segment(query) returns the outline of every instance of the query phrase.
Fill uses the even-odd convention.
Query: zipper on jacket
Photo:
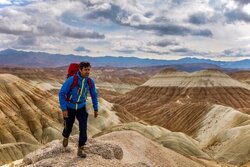
[[[84,87],[85,81],[85,77],[82,81],[82,84],[81,91],[76,104],[76,111],[78,108],[78,103],[82,94],[82,91]]]

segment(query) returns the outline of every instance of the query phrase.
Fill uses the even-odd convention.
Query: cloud
[[[216,56],[214,55],[215,53],[210,52],[198,51],[184,47],[176,47],[171,49],[170,50],[170,51],[172,55],[177,55],[175,54],[182,56],[192,56],[205,57],[207,58],[208,57],[212,58]]]
[[[0,0],[0,5],[9,5],[13,3],[9,0]]]
[[[136,52],[138,50],[128,49],[123,48],[123,49],[118,50],[114,50],[114,51],[123,53],[127,54],[131,54]]]
[[[87,49],[82,46],[78,46],[78,47],[74,49],[74,51],[81,52],[89,52],[91,51]]]
[[[176,49],[170,49],[171,52],[183,53],[187,53],[194,52],[189,49],[185,48],[178,48]]]
[[[30,25],[32,18],[28,15],[22,12],[12,9],[4,9],[0,10],[0,33],[9,34],[18,35],[26,33],[32,32],[33,27],[34,26]]]
[[[159,47],[164,47],[174,45],[179,45],[176,41],[172,40],[169,40],[165,39],[163,40],[162,40],[154,42],[149,42],[148,45],[158,46]]]
[[[69,54],[77,52],[91,52],[94,56],[109,55],[115,55],[117,51],[122,54],[130,54],[135,56],[152,57],[162,58],[160,55],[174,55],[183,56],[192,54],[204,56],[212,50],[216,53],[220,53],[224,48],[239,47],[250,45],[248,40],[239,41],[242,37],[246,37],[249,33],[250,13],[249,14],[250,5],[249,0],[184,0],[156,0],[152,1],[130,0],[90,0],[74,1],[70,0],[62,1],[39,1],[35,0],[27,1],[0,0],[0,38],[1,48],[5,47],[33,49]],[[247,51],[241,50],[224,50],[225,57],[236,53],[246,55]],[[78,44],[83,44],[89,47],[87,49]]]
[[[160,55],[166,55],[171,53],[169,52],[167,52],[163,51],[163,52],[155,50],[148,49],[144,49],[138,48],[138,51],[146,53],[148,53]]]
[[[31,46],[36,44],[37,40],[35,36],[31,35],[25,35],[18,37],[17,44],[18,45]]]
[[[228,22],[234,22],[239,21],[250,22],[250,15],[246,13],[243,11],[242,12],[242,8],[235,8],[237,9],[230,10],[225,13],[225,15],[227,19]]]
[[[166,51],[155,50],[155,48],[154,46],[158,43],[156,42],[160,42],[162,43],[167,41],[165,40],[154,42],[150,42],[146,43],[141,41],[134,37],[132,37],[134,38],[121,36],[120,38],[124,39],[118,42],[117,43],[117,39],[114,39],[113,46],[114,44],[114,48],[111,50],[118,52],[127,54],[140,53],[138,52],[147,53],[161,55],[170,54],[168,53],[170,52]],[[172,44],[174,45],[175,43],[173,40]]]
[[[230,48],[232,49],[228,49],[224,50],[223,55],[223,56],[230,57],[250,57],[250,48]]]
[[[156,31],[156,34],[160,36],[163,35],[179,35],[183,36],[190,35],[198,36],[211,37],[213,36],[213,34],[210,30],[206,29],[200,29],[202,30],[196,29],[194,29],[188,28],[184,26],[172,24],[167,24],[167,23],[165,24],[155,24],[143,25],[139,25],[139,26],[135,28],[138,28],[144,30],[151,30]]]
[[[250,0],[235,0],[236,3],[240,3],[241,4],[246,5],[250,3]]]
[[[145,17],[150,18],[154,16],[154,13],[150,11],[148,13],[147,11],[144,15]]]
[[[63,34],[63,32],[66,27],[61,24],[60,22],[56,21],[48,20],[50,21],[48,21],[37,23],[36,30],[38,31],[35,33],[45,36],[49,36],[54,35],[60,33],[58,34]]]
[[[88,5],[91,6],[91,11],[87,13],[86,14],[84,17],[90,20],[95,19],[104,18],[112,21],[116,23],[120,23],[120,19],[124,17],[127,17],[128,15],[126,11],[121,9],[118,5],[113,4],[109,3],[99,3],[97,4],[92,4]]]
[[[9,47],[15,49],[29,49],[29,51],[32,47],[34,50],[34,48],[38,49],[42,47],[43,44],[40,43],[39,39],[37,39],[37,37],[31,34],[24,34],[26,35],[21,35],[10,43],[9,42]],[[44,48],[47,49],[49,48]]]
[[[209,18],[207,17],[207,13],[198,12],[200,13],[195,13],[189,16],[189,17],[188,21],[193,24],[197,24],[197,25],[209,23]]]
[[[96,32],[92,32],[84,30],[79,29],[67,28],[68,29],[64,29],[63,34],[64,35],[68,37],[76,38],[80,39],[85,38],[100,39],[104,39],[106,37],[102,34],[100,34]]]
[[[35,36],[62,36],[79,39],[87,38],[94,39],[104,39],[105,35],[94,32],[89,30],[72,27],[63,24],[55,20],[51,20],[43,22],[39,22],[33,21],[34,23],[30,25],[32,21],[28,21],[24,20],[23,22],[19,22],[22,20],[20,20],[17,22],[10,23],[8,17],[1,19],[1,15],[0,17],[0,21],[1,25],[0,29],[0,33],[7,34],[19,35],[32,34]],[[12,20],[14,19],[9,19]]]
[[[25,29],[20,29],[14,28],[16,29],[9,29],[11,28],[4,25],[3,24],[0,28],[0,33],[7,34],[19,35],[31,32],[27,27],[27,29],[23,28]]]
[[[65,24],[58,20],[56,16],[59,12],[50,12],[51,15],[47,15],[46,10],[39,9],[38,11],[35,4],[33,8],[29,7],[22,9],[15,7],[0,10],[0,33],[6,34],[19,35],[32,34],[35,36],[61,36],[79,39],[89,38],[92,39],[104,39],[106,35],[83,28],[79,28],[70,26]]]
[[[53,21],[50,21],[48,22],[39,23],[37,27],[37,32],[35,33],[40,34],[46,36],[55,35],[68,37],[80,39],[86,38],[99,39],[103,39],[106,37],[102,34],[100,34],[96,32],[90,31],[86,31],[88,30],[72,27],[71,27],[57,21],[51,22]]]
[[[112,46],[113,46],[112,50],[120,52],[131,52],[131,53],[136,51],[138,50],[137,48],[145,47],[144,46],[144,42],[140,41],[141,40],[134,38],[136,37],[132,37],[120,36],[121,37],[112,39]]]
[[[38,1],[36,0],[0,0],[0,8],[5,8],[13,6],[26,6],[32,3]]]
[[[97,20],[101,18],[104,18],[117,24],[134,28],[142,30],[153,31],[158,35],[185,35],[191,35],[208,37],[212,37],[213,35],[211,31],[207,29],[194,29],[183,25],[179,25],[171,22],[170,20],[163,16],[158,16],[152,19],[151,17],[154,15],[153,12],[145,12],[141,11],[138,9],[137,13],[132,13],[135,12],[131,10],[130,11],[131,7],[123,8],[118,5],[119,4],[107,3],[100,3],[96,4],[92,4],[91,12],[90,10],[85,16],[88,19],[95,19]]]

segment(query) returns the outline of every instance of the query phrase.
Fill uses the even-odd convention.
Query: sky
[[[115,56],[134,57],[156,59],[178,59],[186,57],[193,57],[220,60],[234,61],[244,59],[250,59],[250,0],[62,0],[0,0],[0,50],[8,49],[65,54],[86,55],[95,57],[104,56]]]

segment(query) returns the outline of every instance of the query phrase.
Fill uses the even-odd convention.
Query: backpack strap
[[[90,78],[88,78],[88,79],[87,83],[88,81],[89,91],[92,98],[92,91],[91,93],[92,86],[92,82]]]
[[[73,82],[70,88],[71,91],[75,86],[79,85],[78,84],[78,78],[76,74],[74,74],[73,78],[74,76],[74,78]],[[89,87],[89,91],[92,98],[92,93],[90,89],[92,89],[92,82],[90,78],[88,78],[87,82]],[[70,100],[67,96],[66,100],[69,101],[72,103],[77,104],[75,102],[71,102]]]
[[[92,83],[91,78],[88,78],[88,81],[89,89],[93,88],[92,87]]]
[[[73,77],[73,82],[71,86],[69,91],[71,91],[74,87],[78,85],[78,76],[75,74],[73,75],[74,79]],[[71,101],[71,97],[68,97],[67,95],[66,100],[67,101],[68,101],[75,104],[77,103]]]
[[[74,76],[73,82],[70,88],[71,91],[75,86],[79,85],[78,84],[78,77],[75,73],[74,75],[73,78]]]

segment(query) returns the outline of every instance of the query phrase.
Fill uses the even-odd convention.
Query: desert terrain
[[[74,125],[69,147],[65,149],[61,145],[63,122],[62,113],[59,106],[57,94],[66,76],[67,66],[58,68],[0,68],[0,115],[1,123],[0,146],[1,154],[0,165],[9,164],[21,166],[120,166],[249,166],[250,154],[250,87],[249,83],[250,77],[250,71],[226,72],[214,69],[191,72],[187,72],[174,69],[159,67],[137,68],[123,68],[103,67],[93,68],[91,76],[96,82],[99,95],[100,116],[96,119],[93,118],[91,99],[88,99],[89,121],[88,129],[89,139],[87,146],[88,157],[84,160],[77,158],[76,153],[77,144],[78,124]]]

